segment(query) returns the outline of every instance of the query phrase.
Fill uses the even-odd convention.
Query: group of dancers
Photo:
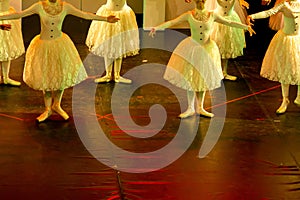
[[[156,29],[167,28],[179,22],[187,21],[190,26],[191,36],[181,41],[172,54],[163,77],[173,84],[187,91],[188,106],[187,110],[179,115],[180,118],[186,118],[198,114],[209,118],[215,115],[205,110],[203,105],[206,91],[215,89],[221,86],[222,79],[234,81],[238,78],[227,73],[228,60],[242,55],[246,44],[244,32],[248,30],[251,35],[255,33],[251,26],[254,20],[268,17],[280,13],[275,22],[280,21],[280,29],[272,40],[264,58],[261,70],[261,76],[281,83],[283,100],[281,105],[276,111],[279,115],[285,112],[289,103],[289,85],[298,85],[298,93],[294,103],[300,106],[300,37],[299,28],[300,0],[277,0],[276,4],[272,9],[247,16],[245,10],[250,6],[243,0],[184,0],[188,3],[194,2],[196,8],[151,29],[150,36],[154,37]],[[4,84],[19,86],[20,82],[10,79],[8,75],[11,61],[25,53],[20,25],[16,19],[35,14],[40,16],[41,32],[31,42],[26,52],[23,79],[26,84],[33,89],[43,91],[45,110],[36,120],[42,122],[49,118],[54,111],[66,120],[70,117],[61,107],[61,102],[64,90],[85,80],[87,76],[84,66],[72,41],[62,30],[62,24],[66,15],[72,15],[92,21],[86,40],[86,44],[92,53],[104,57],[106,73],[103,77],[95,79],[96,83],[108,82],[112,81],[129,84],[133,81],[120,75],[122,60],[128,56],[133,56],[139,54],[139,33],[135,15],[132,9],[127,5],[126,0],[109,0],[99,8],[96,14],[80,11],[70,4],[59,0],[46,0],[35,3],[30,7],[20,12],[16,12],[9,6],[9,0],[2,0],[0,4],[1,39],[0,50],[0,59]]]
[[[195,9],[187,12],[174,19],[157,26],[152,29],[150,35],[154,37],[156,29],[166,28],[178,23],[185,21],[189,23],[191,32],[191,36],[182,41],[175,49],[170,59],[165,73],[164,78],[177,86],[187,90],[188,107],[186,111],[180,114],[179,117],[184,118],[197,114],[207,117],[214,117],[213,113],[206,112],[203,107],[203,103],[206,91],[220,87],[220,82],[223,78],[234,81],[236,77],[227,74],[228,59],[243,55],[243,49],[245,46],[245,38],[242,29],[249,31],[250,36],[256,32],[251,28],[253,20],[271,17],[270,26],[274,29],[278,30],[270,43],[263,60],[260,75],[272,81],[277,81],[281,83],[282,95],[283,99],[281,105],[276,111],[277,115],[285,113],[289,104],[289,85],[298,85],[297,97],[293,102],[300,107],[300,32],[299,30],[300,0],[277,0],[274,7],[268,10],[249,15],[245,11],[250,5],[243,0],[185,0],[188,4],[192,1],[195,3]],[[262,0],[264,3],[269,4],[271,0]],[[195,107],[195,98],[196,100],[196,110]]]

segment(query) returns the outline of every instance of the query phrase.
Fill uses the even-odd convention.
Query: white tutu
[[[139,50],[139,33],[135,15],[131,8],[125,4],[121,11],[111,11],[107,9],[105,5],[104,5],[99,8],[96,15],[105,16],[113,15],[120,19],[117,23],[109,23],[101,21],[92,21],[86,40],[86,44],[91,52],[99,56],[115,59],[122,57],[131,56],[138,54]]]
[[[83,64],[75,46],[71,40],[67,35],[63,33],[61,37],[53,40],[41,40],[39,35],[34,38],[31,42],[28,48],[26,53],[25,66],[23,76],[24,82],[30,87],[36,90],[53,91],[58,90],[62,90],[73,86],[81,82],[87,78],[87,75]]]
[[[175,85],[186,90],[195,91],[203,91],[212,90],[221,86],[221,81],[223,78],[220,55],[218,48],[215,42],[211,40],[206,43],[205,45],[201,45],[195,41],[190,37],[188,37],[181,42],[176,48],[171,56],[166,69],[164,76],[166,80]]]
[[[281,83],[285,84],[300,85],[300,45],[299,47],[300,41],[300,35],[288,35],[279,30],[274,36],[270,43],[265,55],[262,65],[261,72],[260,71],[261,76],[273,81],[278,81]]]
[[[0,61],[4,61],[13,60],[19,57],[25,53],[25,51],[21,29],[21,21],[19,20],[2,20],[1,19],[0,24],[11,24],[11,28],[12,27],[10,31],[0,30],[0,39],[1,37],[0,44]],[[3,12],[0,13],[0,16],[8,14],[13,13],[16,11],[12,8],[10,8],[9,11]]]

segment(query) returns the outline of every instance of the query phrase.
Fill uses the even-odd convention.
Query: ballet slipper
[[[9,78],[3,78],[3,83],[7,85],[18,86],[22,85],[21,84],[21,82],[16,81]]]
[[[227,80],[231,81],[235,81],[238,79],[236,78],[238,77],[227,74],[224,74],[224,79]]]
[[[45,110],[40,116],[36,118],[37,122],[40,123],[44,121],[49,117],[50,117],[52,113],[51,108],[50,110],[49,108]]]
[[[109,75],[105,75],[105,76],[98,78],[93,81],[96,83],[101,83],[110,82],[111,80],[111,76]]]
[[[278,114],[282,114],[286,112],[287,108],[287,107],[289,104],[290,103],[288,99],[284,99],[282,102],[282,103],[278,109],[277,109],[276,113]]]
[[[294,101],[295,104],[300,107],[300,96],[297,96],[297,97]]]
[[[197,110],[197,114],[201,116],[208,117],[206,118],[210,118],[214,117],[214,114],[209,112],[208,112],[202,108],[198,108]]]
[[[182,113],[177,117],[182,118],[187,118],[192,116],[196,113],[195,112],[193,109],[189,108],[184,112]]]
[[[69,118],[68,114],[60,107],[60,106],[54,105],[52,107],[53,112],[54,111],[61,116],[64,120],[68,120]]]
[[[131,80],[120,76],[116,76],[118,77],[115,77],[114,81],[118,83],[121,83],[130,84],[133,82]]]

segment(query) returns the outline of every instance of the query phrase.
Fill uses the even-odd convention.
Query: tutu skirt
[[[261,76],[273,81],[277,81],[284,84],[300,85],[300,35],[286,35],[283,31],[279,30],[274,36],[270,43],[270,44],[265,54],[262,65],[261,72],[260,71]]]
[[[102,5],[97,12],[97,15],[104,16],[114,15],[121,20],[116,23],[110,23],[99,21],[92,21],[86,40],[86,44],[91,52],[96,55],[109,58],[116,59],[122,57],[137,55],[139,51],[139,33],[135,15],[133,11],[129,6],[125,5],[122,10],[118,11],[111,11],[107,9],[105,5]]]
[[[53,40],[41,40],[38,34],[31,42],[27,50],[26,55],[24,71],[23,76],[24,82],[30,87],[36,90],[50,91],[61,90],[71,87],[81,82],[87,78],[87,74],[83,64],[75,46],[71,40],[67,35],[63,33],[62,36]]]
[[[221,55],[221,59],[226,59],[235,58],[243,55],[243,50],[245,47],[246,43],[245,41],[244,30],[242,29],[232,27],[218,23],[216,23],[215,22],[213,31],[211,37],[217,44],[219,48]],[[241,23],[241,21],[239,17],[236,12],[232,12],[232,14],[224,17],[225,19]]]
[[[190,37],[189,37],[180,42],[179,44],[175,49],[167,65],[167,68],[164,74],[164,78],[176,86],[186,90],[193,91],[203,91],[212,90],[217,88],[221,86],[221,81],[223,78],[220,55],[218,48],[215,42],[211,40],[207,43],[203,45],[201,45],[195,41]]]
[[[11,28],[12,27],[10,31],[0,30],[0,39],[1,37],[0,44],[0,61],[6,61],[13,60],[19,57],[25,53],[25,51],[21,29],[21,21],[19,20],[2,20],[1,19],[0,24],[11,24]],[[0,16],[8,14],[13,13],[16,11],[12,8],[9,9],[11,10],[4,12],[0,12]]]

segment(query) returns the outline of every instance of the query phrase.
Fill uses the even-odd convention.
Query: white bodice
[[[285,34],[292,35],[298,35],[300,34],[299,27],[300,19],[299,21],[300,9],[300,2],[299,0],[294,2],[299,3],[299,7],[297,8],[292,8],[288,2],[284,2],[276,6],[269,10],[260,12],[255,14],[250,15],[253,19],[257,19],[266,18],[271,16],[279,12],[282,12],[284,17],[284,26],[282,30]]]
[[[200,21],[194,18],[193,14],[190,11],[190,14],[188,18],[188,22],[190,26],[191,32],[191,37],[197,42],[201,44],[203,44],[207,42],[210,38],[211,33],[214,22],[213,13],[210,13],[209,18],[205,21]]]
[[[234,9],[234,5],[236,0],[217,0],[218,4],[217,10],[218,14],[220,14],[222,16],[227,16],[231,14],[231,11],[232,13]]]
[[[126,0],[107,0],[107,3],[105,5],[108,10],[117,11],[121,10],[124,6],[125,4],[126,6]]]
[[[55,39],[61,36],[62,34],[62,27],[63,21],[67,14],[68,15],[73,15],[84,19],[91,20],[98,20],[105,21],[108,19],[105,17],[96,15],[92,13],[86,12],[84,12],[76,8],[70,4],[65,2],[63,2],[63,6],[62,10],[59,14],[55,15],[51,15],[47,13],[46,12],[43,7],[42,2],[39,2],[34,4],[30,7],[20,12],[10,14],[6,15],[0,16],[0,20],[11,19],[17,19],[35,14],[38,14],[40,18],[41,26],[40,39],[45,40],[50,40]]]
[[[65,9],[63,8],[62,12],[56,15],[51,15],[49,14],[44,10],[42,5],[41,4],[41,8],[38,14],[39,14],[40,17],[41,29],[40,35],[41,39],[45,40],[49,40],[57,38],[61,36],[62,34],[62,27],[63,21],[66,15]]]

